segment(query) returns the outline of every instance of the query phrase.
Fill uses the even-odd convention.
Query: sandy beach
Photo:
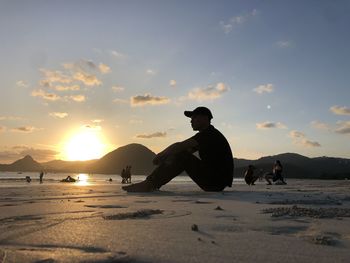
[[[18,187],[14,186],[0,188],[0,262],[205,262],[348,262],[350,253],[350,181],[290,180],[287,185],[267,185],[262,181],[253,186],[237,184],[221,193],[210,193],[201,191],[194,183],[183,182],[170,183],[157,192],[132,194],[123,192],[119,184],[80,185],[67,183],[45,184],[34,183]]]

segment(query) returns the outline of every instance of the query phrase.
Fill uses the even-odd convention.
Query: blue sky
[[[93,131],[103,148],[100,155],[123,145],[134,142],[141,143],[157,152],[173,142],[183,140],[194,134],[183,111],[202,105],[211,109],[214,116],[213,123],[229,140],[235,156],[241,158],[254,158],[286,152],[295,152],[311,157],[324,155],[350,158],[349,144],[350,134],[350,66],[349,1],[130,1],[1,1],[0,2],[0,33],[2,41],[0,48],[0,90],[0,162],[11,162],[28,153],[41,162],[57,158],[68,159],[66,143],[85,131]]]

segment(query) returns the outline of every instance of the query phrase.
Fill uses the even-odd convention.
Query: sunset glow
[[[99,133],[94,130],[83,129],[78,132],[74,134],[73,133],[64,146],[64,159],[71,161],[75,161],[77,160],[82,161],[86,160],[97,159],[101,157],[105,152],[106,145],[103,142]]]

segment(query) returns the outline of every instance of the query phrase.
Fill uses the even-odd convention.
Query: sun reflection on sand
[[[86,185],[90,185],[89,180],[89,175],[84,173],[81,173],[77,175],[77,185],[82,186]]]

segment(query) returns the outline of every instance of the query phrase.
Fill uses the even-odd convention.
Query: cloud
[[[65,97],[67,99],[74,100],[72,101],[79,102],[84,102],[86,101],[86,97],[83,95],[73,95]]]
[[[188,95],[188,99],[200,101],[209,100],[213,100],[221,97],[223,93],[227,92],[230,89],[224,83],[220,82],[221,83],[217,83],[216,86],[209,85],[208,87],[204,88],[196,88],[189,92]]]
[[[82,71],[80,72],[76,72],[73,76],[74,79],[82,82],[87,86],[98,86],[102,84],[102,83],[95,75],[87,73],[87,72]]]
[[[265,121],[267,122],[257,123],[256,124],[256,128],[259,129],[266,129],[273,128],[286,129],[287,127],[287,126],[280,122],[275,123],[273,122]]]
[[[125,90],[125,87],[121,86],[113,86],[112,89],[114,92],[121,92]]]
[[[90,121],[94,122],[92,123],[101,123],[105,120],[101,119],[95,119]]]
[[[68,113],[64,112],[53,112],[49,113],[49,116],[57,118],[64,118],[68,116]]]
[[[138,106],[151,105],[155,105],[166,104],[170,102],[170,99],[166,97],[161,97],[151,96],[150,94],[146,94],[144,95],[140,95],[132,97],[131,98],[130,100],[131,106]]]
[[[294,144],[301,145],[305,147],[321,147],[321,144],[315,141],[312,141],[308,139],[304,133],[295,130],[291,130],[293,131],[290,131],[289,135],[292,139]]]
[[[281,48],[287,48],[291,46],[291,43],[288,41],[280,41],[276,42],[276,45]]]
[[[40,97],[46,100],[52,101],[56,101],[61,99],[62,98],[58,95],[54,93],[50,93],[45,91],[41,89],[36,90],[32,91],[31,95],[34,97]]]
[[[350,115],[350,108],[343,106],[344,107],[338,106],[332,106],[330,109],[331,112],[337,115]]]
[[[88,124],[84,125],[84,128],[92,130],[98,131],[102,130],[102,127],[99,125],[94,125],[96,124],[90,125],[92,124]]]
[[[295,138],[304,138],[305,136],[305,134],[301,132],[295,130],[291,130],[293,131],[290,131],[289,136],[294,139]]]
[[[151,69],[147,69],[146,72],[147,75],[156,75],[157,72],[155,70]]]
[[[31,133],[36,130],[37,130],[39,129],[32,126],[22,126],[20,127],[19,127],[11,129],[11,131],[18,132],[27,133]]]
[[[331,130],[330,126],[328,124],[315,120],[317,121],[312,121],[311,124],[312,127],[316,129],[323,130]]]
[[[153,138],[162,138],[166,137],[167,133],[165,132],[154,132],[156,133],[146,134],[142,134],[136,135],[136,138],[148,139]]]
[[[40,71],[44,74],[45,78],[44,81],[46,81],[46,83],[52,83],[56,82],[60,83],[64,83],[68,84],[72,82],[72,78],[66,75],[60,71],[52,71],[45,69],[40,69]]]
[[[105,64],[101,63],[99,65],[99,69],[102,74],[106,74],[111,72],[111,68]]]
[[[120,52],[113,50],[111,52],[112,56],[116,57],[117,58],[122,58],[126,57],[126,55]]]
[[[225,34],[229,34],[234,28],[245,23],[250,19],[258,14],[258,10],[254,9],[250,12],[235,16],[231,18],[227,21],[220,21],[220,26],[222,30],[223,30]]]
[[[26,88],[30,85],[25,81],[21,80],[16,82],[16,86],[22,88]]]
[[[311,141],[307,139],[303,139],[301,142],[301,144],[307,147],[321,147],[321,146],[318,142],[314,141]]]
[[[259,94],[268,93],[270,93],[274,91],[274,87],[273,84],[268,84],[264,85],[260,85],[253,89],[253,91]]]
[[[350,134],[350,121],[341,121],[337,122],[337,128],[335,130],[336,133],[343,134]]]
[[[170,79],[169,84],[171,87],[176,87],[177,82],[175,81],[177,80],[171,80]]]
[[[12,162],[24,157],[24,156],[29,155],[33,157],[36,161],[43,162],[47,161],[54,160],[59,153],[59,152],[47,149],[36,149],[34,148],[21,145],[19,145],[8,149],[9,150],[1,151],[0,154],[0,158],[1,162]]]
[[[58,91],[75,91],[80,90],[80,86],[78,85],[65,86],[61,85],[56,85],[58,86],[54,86],[53,88]]]

